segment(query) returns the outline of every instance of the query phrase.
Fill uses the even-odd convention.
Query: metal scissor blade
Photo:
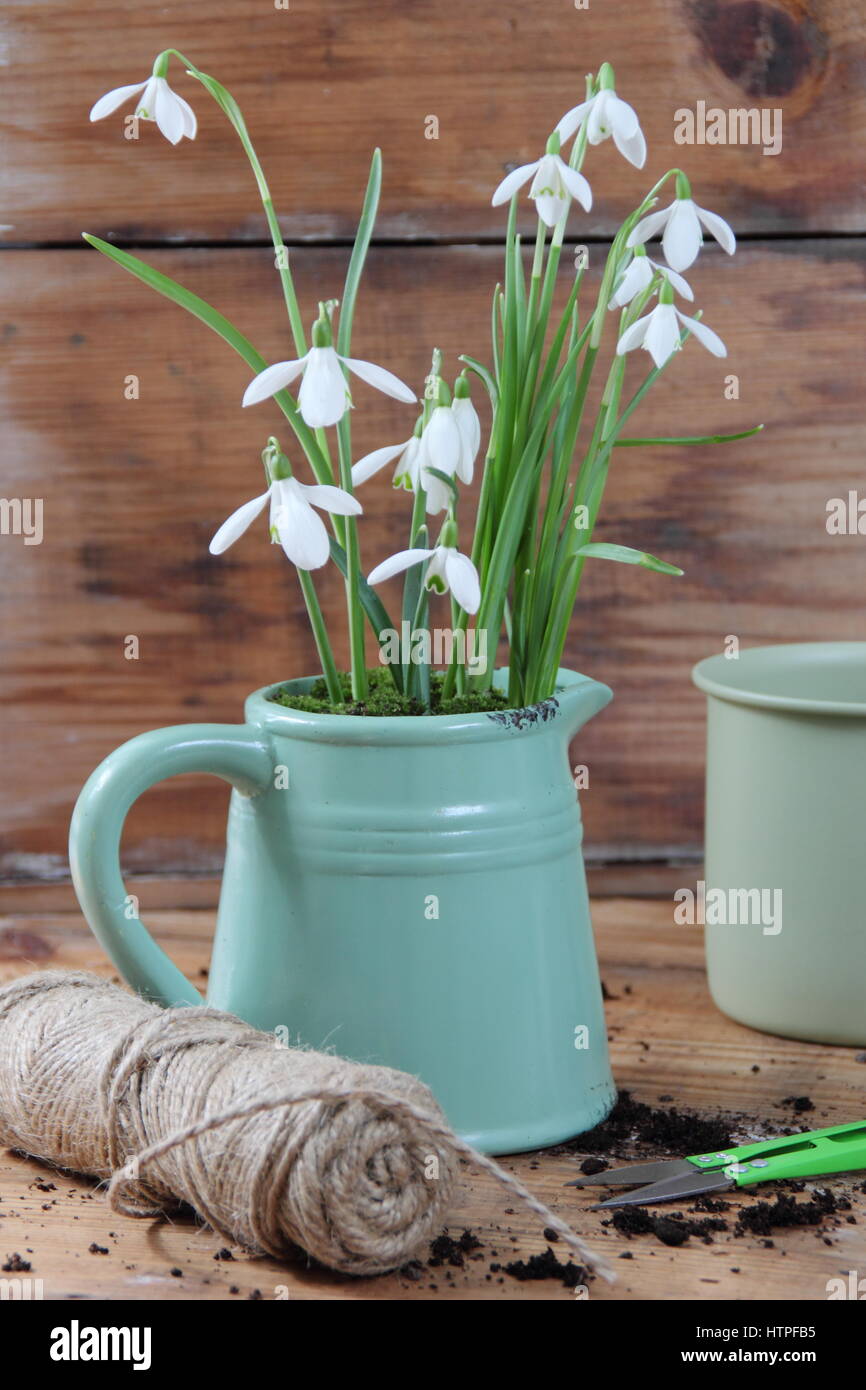
[[[691,1175],[696,1173],[695,1166],[686,1159],[678,1159],[641,1163],[614,1169],[608,1169],[596,1174],[582,1176],[565,1184],[578,1187],[589,1186],[604,1186],[613,1187],[652,1183],[681,1175]]]
[[[699,1171],[689,1164],[689,1173],[671,1177],[597,1204],[593,1209],[606,1209],[631,1205],[644,1205],[693,1197],[706,1193],[730,1190],[737,1184],[721,1170],[713,1171]]]

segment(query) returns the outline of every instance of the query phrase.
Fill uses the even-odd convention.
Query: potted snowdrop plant
[[[197,1001],[196,991],[127,911],[116,857],[123,818],[135,795],[162,777],[191,770],[216,772],[235,787],[208,1000],[267,1028],[288,1025],[294,1039],[416,1072],[433,1088],[453,1124],[482,1150],[504,1152],[556,1142],[598,1123],[614,1099],[582,861],[580,812],[568,762],[568,741],[611,697],[607,687],[560,664],[586,560],[619,561],[671,576],[682,573],[672,561],[592,538],[615,448],[634,444],[712,442],[698,435],[662,441],[627,438],[627,425],[649,389],[691,337],[712,355],[726,355],[719,336],[676,303],[694,301],[687,279],[707,232],[731,254],[735,235],[722,218],[696,205],[685,173],[672,168],[645,193],[614,235],[597,289],[582,307],[583,269],[564,275],[560,263],[572,206],[589,211],[593,194],[583,167],[591,147],[610,142],[637,171],[646,161],[646,145],[635,110],[617,94],[610,65],[587,77],[584,98],[554,126],[539,158],[508,173],[491,197],[507,209],[504,280],[493,291],[490,358],[464,354],[452,377],[435,348],[426,380],[409,385],[391,369],[350,355],[356,301],[380,194],[383,161],[376,150],[341,293],[309,312],[300,303],[271,192],[239,106],[226,88],[173,49],[158,55],[150,79],[107,92],[90,111],[94,122],[127,105],[174,144],[196,137],[196,115],[167,79],[172,62],[215,101],[239,137],[263,205],[287,316],[287,348],[266,356],[216,308],[125,251],[89,234],[90,245],[219,333],[250,369],[243,407],[281,411],[292,445],[269,433],[262,454],[265,484],[216,527],[209,549],[218,557],[267,515],[267,534],[298,572],[320,668],[250,695],[244,724],[179,726],[142,735],[111,754],[82,791],[71,828],[72,870],[85,915],[132,986],[166,1004]],[[362,557],[363,515],[375,501],[382,473],[407,494],[406,540],[393,555]],[[394,436],[360,459],[352,454],[351,417],[369,387],[394,399]],[[335,634],[320,605],[314,575],[336,563],[345,581],[348,663],[341,670]],[[537,211],[537,235],[526,257],[517,229],[518,207],[528,197]],[[400,574],[403,591],[395,614],[379,587]],[[480,472],[475,519],[468,518],[463,491]],[[585,419],[594,374],[605,376],[599,407]],[[625,387],[639,349],[650,359],[636,384]],[[646,244],[661,233],[664,260],[650,258]],[[486,396],[487,439],[472,394]],[[368,629],[379,650],[376,666],[367,667]],[[493,669],[503,633],[509,655]],[[655,208],[663,189],[674,196],[669,207]]]

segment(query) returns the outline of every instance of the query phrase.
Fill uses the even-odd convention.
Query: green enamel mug
[[[574,672],[561,671],[555,696],[529,709],[466,715],[368,718],[311,714],[276,704],[268,687],[248,697],[244,725],[188,724],[142,734],[112,752],[84,785],[73,815],[69,845],[73,879],[85,918],[125,979],[137,992],[166,1006],[201,1002],[198,993],[133,915],[118,865],[120,838],[128,808],[149,786],[173,774],[210,771],[232,784],[225,860],[207,1001],[291,1042],[417,1074],[431,1087],[456,1130],[484,1152],[514,1152],[562,1141],[599,1123],[615,1100],[581,850],[581,815],[568,757],[569,739],[612,698],[609,688]],[[288,682],[298,693],[309,689],[310,679]]]
[[[866,1045],[866,642],[815,642],[742,649],[736,659],[717,654],[694,667],[693,679],[708,696],[705,878],[703,892],[708,981],[719,1009],[751,1027],[793,1038],[858,1046]]]

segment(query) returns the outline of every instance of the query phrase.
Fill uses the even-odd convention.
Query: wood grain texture
[[[238,408],[248,371],[214,335],[99,256],[85,251],[4,253],[0,258],[3,336],[9,345],[2,385],[4,494],[45,499],[45,542],[28,548],[18,536],[0,537],[0,614],[4,715],[0,740],[6,790],[0,815],[4,879],[62,878],[68,817],[77,791],[95,764],[124,738],[164,723],[240,720],[244,694],[261,684],[314,669],[314,654],[293,573],[259,526],[219,560],[207,555],[208,538],[230,510],[261,488],[260,448],[281,419],[275,407]],[[825,502],[861,484],[865,402],[853,368],[860,355],[864,252],[858,240],[743,247],[734,260],[708,250],[692,278],[705,318],[729,344],[729,359],[719,363],[692,341],[634,418],[635,433],[734,430],[763,419],[763,437],[713,449],[622,449],[616,456],[599,535],[673,559],[687,571],[680,581],[599,561],[587,574],[567,650],[568,663],[611,684],[616,700],[578,739],[571,756],[591,769],[585,804],[590,856],[655,859],[696,852],[701,838],[703,704],[688,680],[691,665],[735,633],[744,645],[786,640],[861,637],[866,551],[862,537],[826,534]],[[377,249],[359,308],[354,350],[420,385],[434,343],[453,370],[459,350],[486,356],[488,290],[500,272],[497,248]],[[211,779],[180,779],[149,792],[129,817],[126,866],[138,874],[201,875],[219,870],[226,791]],[[147,259],[216,303],[246,329],[269,359],[287,354],[287,342],[267,251],[192,249],[148,252]],[[407,501],[383,477],[366,485],[362,544],[367,567],[403,545]],[[356,392],[355,453],[406,436],[412,411],[362,386]],[[297,258],[304,304],[339,290],[346,256],[340,249],[309,249]],[[342,582],[331,567],[317,580],[326,609],[342,631]],[[723,398],[727,373],[740,377],[740,401]],[[124,637],[139,636],[140,659],[124,659]],[[139,376],[140,400],[124,399],[124,379]]]
[[[489,196],[507,168],[537,157],[553,124],[584,95],[584,75],[608,58],[615,65],[620,92],[638,108],[651,147],[647,167],[638,175],[607,145],[591,154],[587,168],[596,196],[593,213],[580,221],[583,235],[606,234],[670,165],[684,164],[692,171],[699,202],[723,209],[741,232],[863,230],[866,205],[859,140],[866,120],[866,14],[856,0],[650,0],[576,8],[572,1],[474,0],[469,12],[439,13],[424,0],[297,0],[280,10],[268,0],[239,0],[203,7],[198,0],[176,0],[169,9],[154,0],[69,0],[61,6],[15,0],[2,11],[4,157],[0,174],[0,208],[14,238],[25,242],[74,241],[84,229],[135,240],[261,239],[266,231],[247,166],[231,130],[209,98],[176,66],[177,87],[191,99],[201,119],[201,139],[172,150],[150,124],[136,143],[124,139],[122,113],[90,127],[88,109],[103,91],[146,78],[156,53],[171,43],[228,85],[240,102],[270,178],[288,239],[351,236],[372,148],[383,146],[386,180],[379,235],[394,238],[499,237],[503,216],[489,207]],[[783,118],[783,152],[768,157],[755,145],[682,146],[674,143],[675,113],[701,101],[709,108],[780,110]],[[428,116],[438,119],[438,139],[424,138]]]
[[[236,1248],[231,1262],[213,1258],[224,1243],[181,1216],[169,1222],[138,1221],[112,1214],[94,1185],[0,1149],[0,1253],[27,1252],[34,1278],[43,1279],[45,1299],[173,1300],[244,1300],[256,1289],[264,1299],[319,1300],[574,1300],[572,1292],[553,1282],[523,1283],[495,1274],[488,1280],[490,1260],[509,1262],[543,1252],[546,1243],[535,1219],[506,1199],[487,1176],[464,1169],[448,1228],[456,1235],[469,1226],[483,1243],[485,1259],[454,1270],[450,1281],[439,1268],[417,1283],[401,1275],[355,1281],[303,1264],[251,1258]],[[737,1025],[716,1012],[707,996],[700,932],[672,925],[670,905],[611,900],[593,905],[601,965],[611,999],[606,1005],[615,1078],[620,1086],[648,1104],[665,1103],[707,1114],[735,1113],[734,1137],[741,1143],[793,1122],[785,1097],[809,1094],[816,1110],[793,1121],[813,1128],[848,1122],[862,1112],[862,1071],[853,1051],[771,1038]],[[603,1213],[588,1210],[594,1197],[563,1185],[576,1174],[582,1154],[577,1145],[573,1153],[528,1153],[502,1162],[612,1262],[619,1279],[612,1288],[597,1279],[590,1284],[590,1301],[678,1300],[824,1301],[829,1279],[866,1264],[866,1200],[856,1180],[827,1180],[837,1195],[850,1194],[855,1225],[842,1212],[824,1229],[781,1230],[767,1249],[759,1237],[731,1234],[738,1209],[779,1192],[776,1186],[730,1197],[729,1230],[672,1250],[648,1235],[628,1239],[613,1230]],[[99,948],[79,916],[61,915],[0,918],[0,982],[35,969],[66,967],[110,973]],[[158,939],[190,977],[203,988],[213,914],[175,911],[151,914]],[[109,1254],[90,1253],[92,1242]]]

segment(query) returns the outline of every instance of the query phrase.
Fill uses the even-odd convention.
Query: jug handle
[[[112,752],[91,775],[78,797],[71,821],[69,851],[73,884],[83,913],[92,930],[128,984],[141,995],[164,1006],[202,1003],[200,994],[154,940],[136,914],[129,915],[132,901],[126,892],[120,870],[120,840],[125,819],[133,803],[144,791],[163,779],[184,773],[209,772],[225,779],[243,796],[254,797],[273,785],[274,767],[272,750],[260,733],[244,725],[200,724],[167,727],[136,736]]]

